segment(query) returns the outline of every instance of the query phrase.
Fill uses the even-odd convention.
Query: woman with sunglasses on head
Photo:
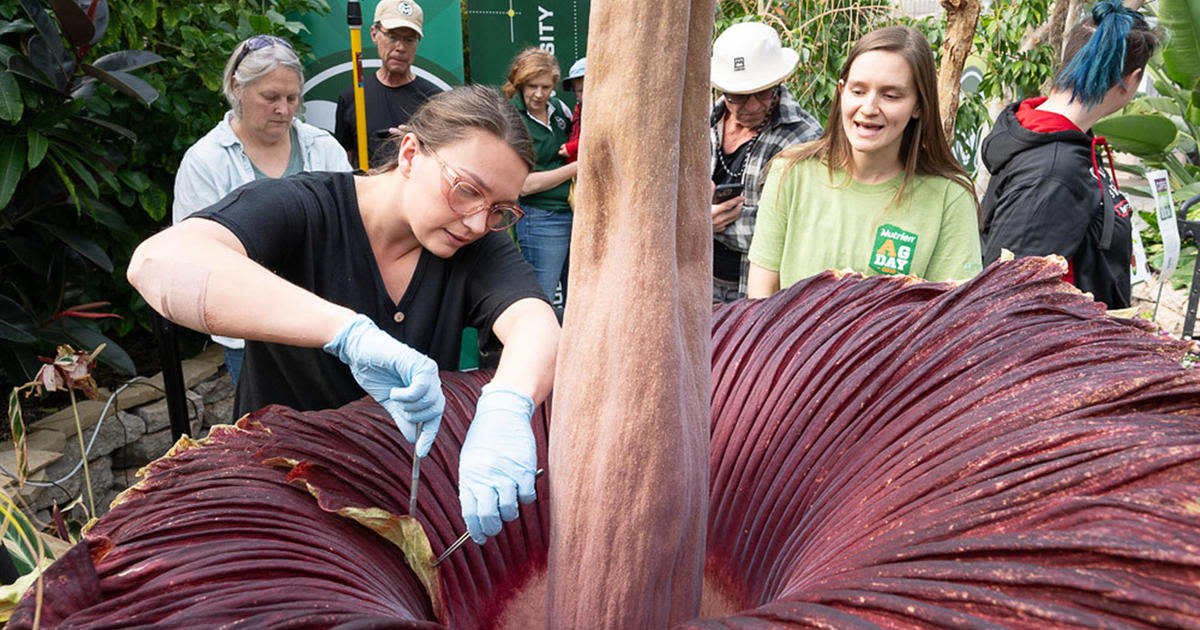
[[[247,338],[245,364],[234,404],[239,415],[276,402],[301,410],[335,408],[368,393],[388,411],[419,457],[427,455],[439,426],[444,402],[437,370],[456,368],[464,326],[476,327],[484,341],[493,336],[504,345],[493,381],[484,387],[460,455],[460,500],[471,536],[480,543],[499,531],[502,521],[517,518],[517,502],[533,501],[537,453],[529,419],[552,387],[559,325],[533,273],[504,231],[522,217],[515,203],[534,161],[529,137],[517,112],[493,89],[474,85],[435,95],[406,124],[396,160],[366,177],[343,173],[306,173],[284,179],[253,182],[190,218],[144,241],[135,252],[127,276],[151,306],[173,321],[196,330]]]
[[[747,253],[754,231],[761,190],[771,158],[786,147],[815,139],[822,133],[819,122],[799,106],[783,83],[793,72],[799,57],[793,49],[783,48],[776,30],[765,24],[748,22],[732,25],[714,40],[711,60],[711,84],[723,94],[713,107],[710,117],[710,140],[714,194],[711,210],[713,226],[713,302],[726,302],[745,297],[748,265]]]
[[[539,282],[548,298],[554,299],[556,287],[562,284],[562,300],[559,308],[565,308],[567,288],[567,265],[573,216],[569,198],[571,180],[577,172],[578,162],[569,162],[558,151],[569,138],[572,120],[570,111],[564,103],[551,95],[561,76],[557,61],[552,54],[539,48],[530,48],[519,53],[510,68],[502,91],[518,111],[532,139],[536,158],[534,169],[525,180],[519,201],[526,218],[517,226],[516,233],[523,257],[533,266]]]
[[[345,152],[329,133],[296,119],[304,79],[301,63],[287,40],[267,35],[256,35],[238,45],[226,64],[223,79],[224,94],[231,107],[220,123],[186,151],[176,176],[172,214],[174,224],[215,203],[239,186],[258,179],[283,177],[304,171],[350,171]],[[215,335],[214,340],[224,346],[226,365],[236,387],[243,356],[243,340]]]
[[[1048,97],[1032,98],[1007,106],[982,145],[983,160],[992,176],[984,197],[984,257],[989,263],[999,258],[1004,248],[1019,256],[1058,254],[1067,259],[1068,271],[1063,279],[1113,309],[1131,306],[1130,260],[1132,253],[1131,206],[1118,189],[1115,173],[1105,167],[1105,140],[1090,133],[1093,123],[1123,108],[1133,98],[1143,78],[1145,66],[1159,44],[1159,36],[1138,12],[1123,6],[1119,0],[1108,0],[1095,4],[1090,15],[1069,32],[1063,56],[1068,61],[1059,72]]]
[[[932,48],[922,34],[911,27],[892,26],[868,33],[853,47],[843,67],[825,133],[819,140],[781,152],[772,165],[763,192],[757,227],[750,250],[749,297],[763,298],[821,271],[848,269],[868,275],[904,274],[932,281],[967,280],[981,269],[977,203],[973,183],[951,153],[940,124]]]

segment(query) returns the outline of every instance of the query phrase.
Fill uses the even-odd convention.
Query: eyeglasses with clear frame
[[[724,97],[727,103],[738,105],[746,103],[750,97],[754,98],[760,103],[764,105],[770,105],[778,93],[778,86],[774,86],[751,94],[733,94],[725,93]]]
[[[434,151],[426,147],[429,152],[439,164],[447,187],[443,189],[443,195],[454,212],[465,218],[483,212],[489,212],[486,223],[490,231],[504,231],[516,224],[523,216],[523,211],[515,205],[503,203],[492,204],[478,187],[462,178]]]
[[[389,30],[383,28],[381,24],[377,23],[373,26],[387,41],[393,44],[403,44],[407,47],[410,48],[418,44],[421,40],[420,36],[407,34],[400,32],[404,27]]]

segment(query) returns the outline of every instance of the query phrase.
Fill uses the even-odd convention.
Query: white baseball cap
[[[747,22],[733,25],[726,29],[713,43],[711,62],[711,85],[720,91],[732,94],[748,94],[772,87],[780,83],[792,73],[799,59],[799,54],[793,49],[783,48],[779,37],[775,30],[766,24],[755,22]]]
[[[380,25],[383,29],[388,30],[399,28],[409,28],[415,31],[417,35],[423,37],[422,27],[423,23],[423,12],[420,6],[412,0],[380,0],[376,7],[374,22]]]

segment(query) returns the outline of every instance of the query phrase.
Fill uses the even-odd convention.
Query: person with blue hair
[[[1007,106],[982,144],[983,161],[992,176],[982,202],[984,222],[982,231],[984,262],[990,265],[1006,248],[1018,256],[1061,255],[1069,264],[1064,279],[1113,309],[1130,306],[1131,206],[1120,192],[1107,142],[1090,131],[1096,121],[1125,107],[1136,93],[1148,61],[1160,43],[1160,37],[1140,13],[1121,4],[1120,0],[1105,0],[1094,5],[1090,15],[1070,31],[1064,51],[1064,64],[1056,76],[1049,97],[1032,98]]]

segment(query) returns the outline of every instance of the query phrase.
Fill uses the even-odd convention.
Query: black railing
[[[159,349],[171,431],[173,441],[177,441],[183,434],[191,434],[188,417],[186,393],[178,347],[177,326],[151,309],[152,324]]]
[[[1182,338],[1188,340],[1195,339],[1194,330],[1198,304],[1200,300],[1200,255],[1198,255],[1196,261],[1190,288],[1186,313],[1182,333]],[[1181,240],[1190,239],[1200,245],[1200,221],[1192,221],[1186,220],[1188,209],[1200,201],[1200,195],[1196,195],[1184,202],[1180,208],[1177,217],[1177,222]]]

